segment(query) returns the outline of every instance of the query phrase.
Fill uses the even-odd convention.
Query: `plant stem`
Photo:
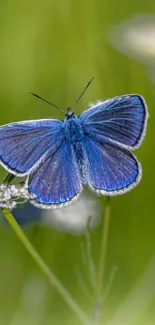
[[[73,298],[69,292],[67,290],[56,277],[49,268],[30,242],[14,218],[10,210],[4,209],[3,208],[3,212],[6,219],[22,243],[33,258],[36,262],[44,274],[45,274],[49,281],[51,285],[55,287],[58,292],[68,305],[71,309],[77,316],[83,325],[91,325],[92,323],[90,319],[85,314],[81,309],[77,303]]]
[[[102,306],[102,299],[104,288],[105,267],[106,257],[107,247],[108,235],[109,231],[110,215],[110,197],[106,197],[106,203],[104,220],[103,225],[102,239],[100,255],[99,264],[99,268],[97,286],[97,298],[95,303],[94,314],[94,320],[96,321],[96,325],[99,324],[100,324],[101,310]]]
[[[15,175],[13,175],[9,173],[8,173],[4,181],[2,182],[5,184],[10,184],[15,177]]]

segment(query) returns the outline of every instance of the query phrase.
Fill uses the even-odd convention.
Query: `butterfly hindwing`
[[[35,165],[44,155],[51,147],[54,152],[59,144],[62,134],[62,128],[63,122],[59,120],[36,120],[34,121],[30,121],[11,123],[0,127],[0,163],[10,172],[18,176],[26,176]]]
[[[111,140],[127,146],[131,149],[138,148],[144,138],[147,120],[148,114],[146,105],[144,100],[142,96],[136,95],[125,95],[117,97],[99,103],[81,114],[79,118],[86,134],[91,134],[95,136],[99,134],[101,136],[106,137]]]
[[[55,208],[64,206],[69,204],[78,197],[79,193],[82,189],[79,172],[75,158],[74,152],[70,144],[66,139],[60,145],[56,152],[49,151],[47,155],[45,160],[41,162],[40,166],[37,167],[36,171],[32,172],[28,178],[27,183],[29,192],[31,196],[36,196],[32,202],[34,205],[43,208]]]
[[[97,192],[106,195],[116,195],[124,193],[135,187],[138,183],[140,181],[142,172],[141,170],[141,166],[134,156],[129,150],[124,147],[114,143],[110,142],[106,139],[102,141],[97,140],[90,137],[85,138],[85,149],[87,154],[88,160],[88,183],[91,188]]]

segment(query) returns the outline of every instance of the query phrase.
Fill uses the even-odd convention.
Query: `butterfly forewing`
[[[0,127],[0,163],[6,167],[10,172],[18,176],[23,176],[29,173],[34,167],[41,158],[46,154],[48,150],[52,148],[53,153],[56,150],[62,137],[62,128],[63,122],[58,120],[37,120],[35,121],[29,121],[13,123]]]
[[[133,149],[138,147],[142,141],[145,134],[145,131],[148,114],[146,105],[144,100],[141,96],[137,95],[124,95],[110,99],[100,103],[89,109],[80,115],[79,118],[84,129],[86,134],[90,134],[95,136],[99,135],[127,146]]]

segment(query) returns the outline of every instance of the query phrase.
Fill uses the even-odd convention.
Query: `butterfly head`
[[[67,108],[67,114],[65,116],[65,120],[67,120],[71,119],[76,118],[76,116],[74,112],[69,108]]]

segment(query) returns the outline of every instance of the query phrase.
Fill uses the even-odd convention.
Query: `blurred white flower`
[[[119,51],[142,62],[151,68],[150,71],[153,76],[154,72],[154,68],[152,74],[152,67],[155,67],[155,14],[153,15],[138,15],[126,20],[121,23],[117,25],[112,27],[109,32],[109,40],[112,45]]]
[[[69,206],[60,209],[52,210],[46,210],[36,208],[32,205],[30,203],[17,205],[13,197],[26,198],[29,202],[29,194],[26,187],[22,187],[18,185],[0,185],[0,207],[3,208],[13,209],[14,207],[18,207],[15,209],[13,214],[17,222],[22,226],[28,226],[34,224],[40,224],[44,226],[53,228],[59,231],[69,232],[69,233],[77,235],[84,233],[87,229],[91,229],[95,227],[99,224],[101,213],[101,206],[99,200],[94,193],[89,193],[84,192],[76,202]]]
[[[56,210],[43,210],[41,220],[41,222],[47,226],[49,226],[60,231],[68,232],[72,234],[77,235],[84,233],[88,228],[90,229],[96,227],[99,223],[101,212],[101,207],[99,203],[99,200],[93,194],[89,195],[85,193],[80,197],[80,199],[68,207]]]

